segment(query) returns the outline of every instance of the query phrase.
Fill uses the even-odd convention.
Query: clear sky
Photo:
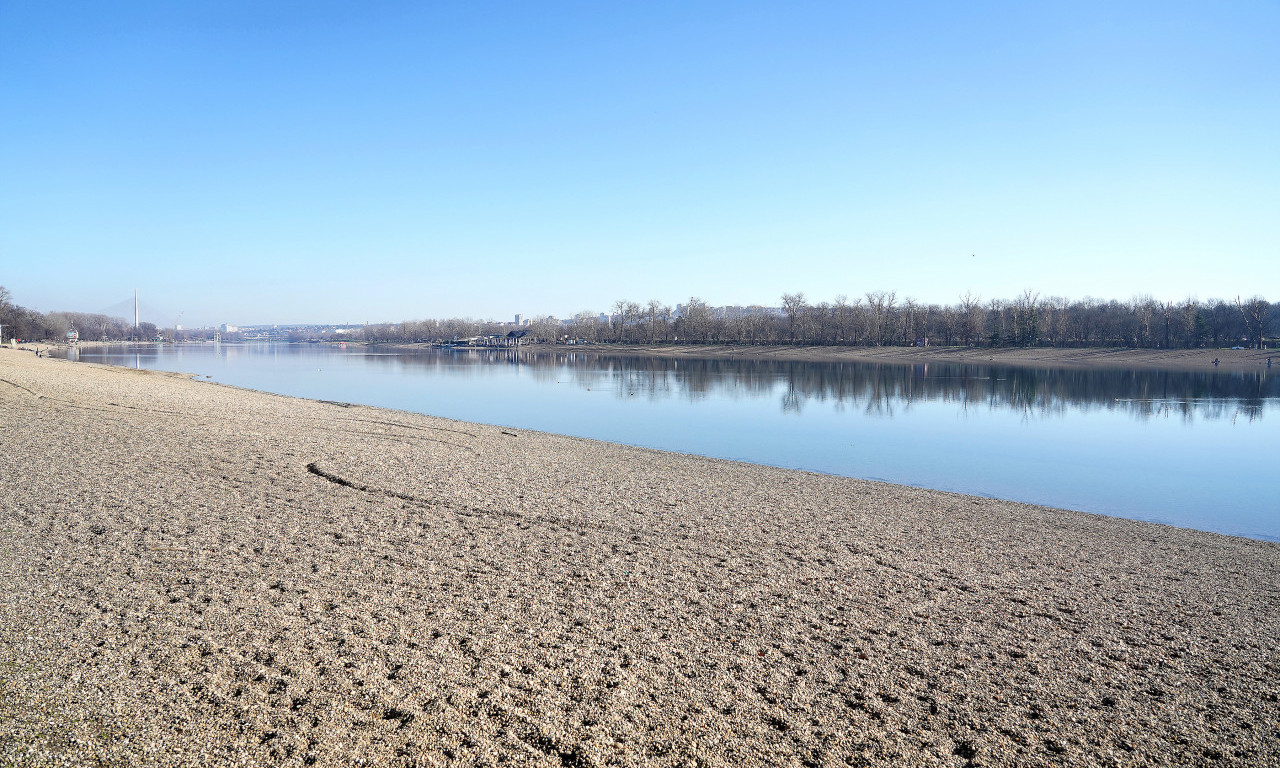
[[[605,310],[617,299],[777,305],[782,292],[803,291],[813,302],[880,289],[944,304],[966,292],[1009,299],[1028,287],[1046,296],[1201,298],[1280,294],[1280,2],[753,2],[533,3],[441,2],[58,2],[7,0],[0,4],[0,281],[20,305],[97,312],[139,291],[149,305],[184,315],[183,324],[388,321],[449,316],[486,318]]]

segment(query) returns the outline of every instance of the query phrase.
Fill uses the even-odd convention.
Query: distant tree
[[[926,335],[925,330],[927,326],[927,311],[912,297],[908,296],[904,300],[902,306],[902,329],[901,342],[906,345],[914,345],[918,339]]]
[[[1007,306],[1012,314],[1012,344],[1023,346],[1032,346],[1038,343],[1040,334],[1040,308],[1039,294],[1031,289],[1027,289]]]
[[[1006,311],[1007,303],[999,299],[991,299],[988,304],[988,339],[990,346],[999,346],[1009,342],[1008,318]]]
[[[959,333],[962,324],[961,319],[961,315],[957,307],[952,306],[948,306],[940,309],[938,314],[940,319],[940,326],[942,333],[943,344],[946,346],[952,346]]]
[[[1162,300],[1156,300],[1154,305],[1162,338],[1159,346],[1165,349],[1171,348],[1173,339],[1177,331],[1176,327],[1180,320],[1179,308],[1177,302]]]
[[[613,313],[610,318],[614,341],[622,342],[634,341],[632,333],[640,312],[640,307],[637,303],[627,300],[619,300],[614,303]]]
[[[645,308],[645,324],[649,343],[666,338],[672,314],[672,310],[670,306],[664,304],[656,299],[650,299]]]
[[[1146,347],[1152,346],[1152,329],[1153,321],[1156,315],[1156,303],[1150,295],[1137,295],[1131,301],[1132,311],[1136,321],[1136,332],[1129,346]]]
[[[691,297],[681,309],[681,315],[676,324],[677,336],[682,340],[687,342],[706,341],[712,339],[714,319],[711,308],[707,303],[696,297]]]
[[[980,297],[974,295],[970,292],[966,292],[960,299],[959,308],[959,333],[963,344],[967,346],[980,342],[985,321],[985,316]]]
[[[895,306],[896,298],[896,292],[876,291],[865,294],[870,317],[871,326],[869,335],[871,343],[876,346],[880,346],[885,343],[887,333]]]
[[[1197,347],[1201,345],[1206,325],[1198,303],[1193,299],[1189,297],[1179,307],[1180,322],[1183,346],[1188,349]]]
[[[1215,347],[1229,344],[1234,345],[1240,338],[1243,325],[1243,316],[1234,306],[1223,300],[1218,300],[1213,307],[1214,319],[1221,332],[1221,339],[1215,339]]]
[[[1261,297],[1256,295],[1251,298],[1243,301],[1237,296],[1236,304],[1244,320],[1246,331],[1252,345],[1259,349],[1263,348],[1270,319],[1270,303]]]
[[[590,310],[583,310],[574,316],[569,327],[570,333],[574,338],[592,342],[604,340],[606,327],[601,321],[596,313]]]
[[[792,294],[784,293],[781,298],[783,311],[788,323],[790,339],[793,343],[797,341],[798,335],[801,330],[802,318],[808,307],[803,291]]]
[[[853,307],[849,304],[847,295],[839,294],[834,299],[832,310],[835,327],[835,344],[852,344],[851,336],[853,313]]]

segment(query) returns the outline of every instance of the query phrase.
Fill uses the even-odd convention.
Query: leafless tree
[[[1188,297],[1179,308],[1184,347],[1189,349],[1200,346],[1200,338],[1203,321],[1200,315],[1198,303],[1192,298]]]
[[[1139,295],[1132,298],[1133,313],[1137,323],[1137,335],[1132,346],[1150,346],[1152,322],[1156,314],[1155,302],[1150,295]]]
[[[865,294],[871,322],[870,335],[871,343],[876,346],[883,346],[891,314],[895,308],[896,292],[874,291]]]
[[[681,315],[677,322],[677,334],[682,340],[690,342],[709,341],[713,339],[713,332],[714,320],[711,308],[707,303],[696,297],[691,297],[681,309]]]
[[[672,310],[670,306],[664,304],[656,299],[651,299],[645,307],[645,321],[647,328],[649,342],[653,343],[666,337],[672,314]]]
[[[793,343],[797,341],[798,334],[802,329],[802,320],[808,306],[803,293],[799,292],[793,294],[782,294],[782,307],[789,324],[790,339]]]
[[[1256,295],[1251,298],[1243,301],[1237,296],[1236,304],[1245,322],[1251,345],[1259,349],[1264,347],[1271,306],[1269,302]]]
[[[980,343],[985,318],[980,297],[974,295],[970,292],[966,292],[960,299],[959,309],[961,326],[960,331],[964,345],[968,345]]]

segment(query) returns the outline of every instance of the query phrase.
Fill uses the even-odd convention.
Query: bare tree
[[[782,294],[782,308],[788,320],[791,341],[796,343],[798,333],[802,328],[802,319],[808,307],[803,292],[798,292],[794,294]]]
[[[1189,296],[1180,307],[1181,320],[1184,347],[1189,349],[1200,346],[1202,329],[1204,322],[1197,302]]]
[[[998,346],[1009,342],[1007,307],[1007,303],[999,299],[992,299],[989,303],[989,318],[988,322],[990,331],[989,337],[991,346]]]
[[[670,322],[672,312],[671,307],[663,304],[658,299],[651,299],[647,304],[644,310],[644,317],[649,342],[653,343],[658,340],[666,338],[666,332]]]
[[[970,292],[966,292],[960,299],[959,311],[960,315],[960,334],[966,346],[980,342],[985,318],[980,297],[974,295]]]
[[[890,320],[895,307],[896,297],[896,292],[875,291],[865,294],[870,315],[871,323],[870,333],[871,343],[877,346],[883,345]]]
[[[591,342],[599,341],[605,338],[606,324],[602,322],[597,314],[590,310],[584,310],[575,314],[570,325],[570,330],[575,338]]]
[[[1259,349],[1264,348],[1266,331],[1270,318],[1270,303],[1260,296],[1255,295],[1251,298],[1243,301],[1237,296],[1236,304],[1245,322],[1246,328],[1246,333],[1250,336],[1252,345]]]
[[[833,317],[835,324],[835,344],[846,344],[851,343],[850,336],[852,313],[852,308],[849,304],[847,296],[839,293],[834,299],[833,308]]]
[[[915,344],[919,334],[918,322],[919,318],[919,308],[915,299],[909,296],[904,299],[902,307],[902,342],[909,346]]]
[[[696,297],[691,297],[686,304],[681,307],[681,315],[677,322],[677,335],[687,341],[706,341],[711,339],[713,332],[713,324],[714,320],[711,308],[707,303]]]
[[[1132,346],[1150,346],[1152,322],[1156,314],[1155,302],[1150,295],[1137,295],[1132,300],[1133,313],[1137,323],[1137,334]]]
[[[1039,293],[1027,288],[1023,293],[1014,300],[1010,306],[1012,313],[1014,343],[1019,345],[1032,346],[1038,342],[1040,333],[1040,310]]]
[[[1158,318],[1163,338],[1162,348],[1171,349],[1174,326],[1179,317],[1177,303],[1172,301],[1156,300],[1154,304],[1155,311]]]

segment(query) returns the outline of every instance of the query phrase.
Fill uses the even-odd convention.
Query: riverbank
[[[1266,370],[1269,357],[1280,365],[1280,352],[1272,350],[1192,349],[1155,350],[1120,348],[1007,348],[931,347],[848,347],[769,345],[644,345],[594,344],[578,348],[602,353],[707,359],[711,358],[821,362],[872,362],[904,364],[950,363],[1047,368],[1098,369],[1103,368],[1258,372]]]
[[[1280,640],[1280,545],[1021,504],[660,452],[356,406],[291,399],[153,372],[104,367],[0,349],[0,520],[0,764],[93,763],[201,765],[493,764],[504,760],[546,765],[883,765],[1266,764],[1280,760],[1274,649]]]
[[[680,358],[709,359],[779,360],[809,362],[874,362],[898,364],[953,363],[1045,368],[1088,369],[1192,370],[1230,372],[1259,372],[1268,370],[1268,359],[1280,366],[1280,351],[1248,349],[1173,349],[1085,348],[855,347],[779,345],[675,344],[629,344],[593,343],[581,345],[528,344],[520,347],[521,351],[537,353],[570,351]],[[24,344],[21,349],[65,349],[66,342],[45,342],[32,345]],[[118,346],[126,342],[81,341],[76,346],[95,347]],[[408,344],[386,343],[377,346],[417,348],[434,346],[426,343]],[[151,345],[156,342],[128,342]],[[363,344],[345,341],[341,344]]]

